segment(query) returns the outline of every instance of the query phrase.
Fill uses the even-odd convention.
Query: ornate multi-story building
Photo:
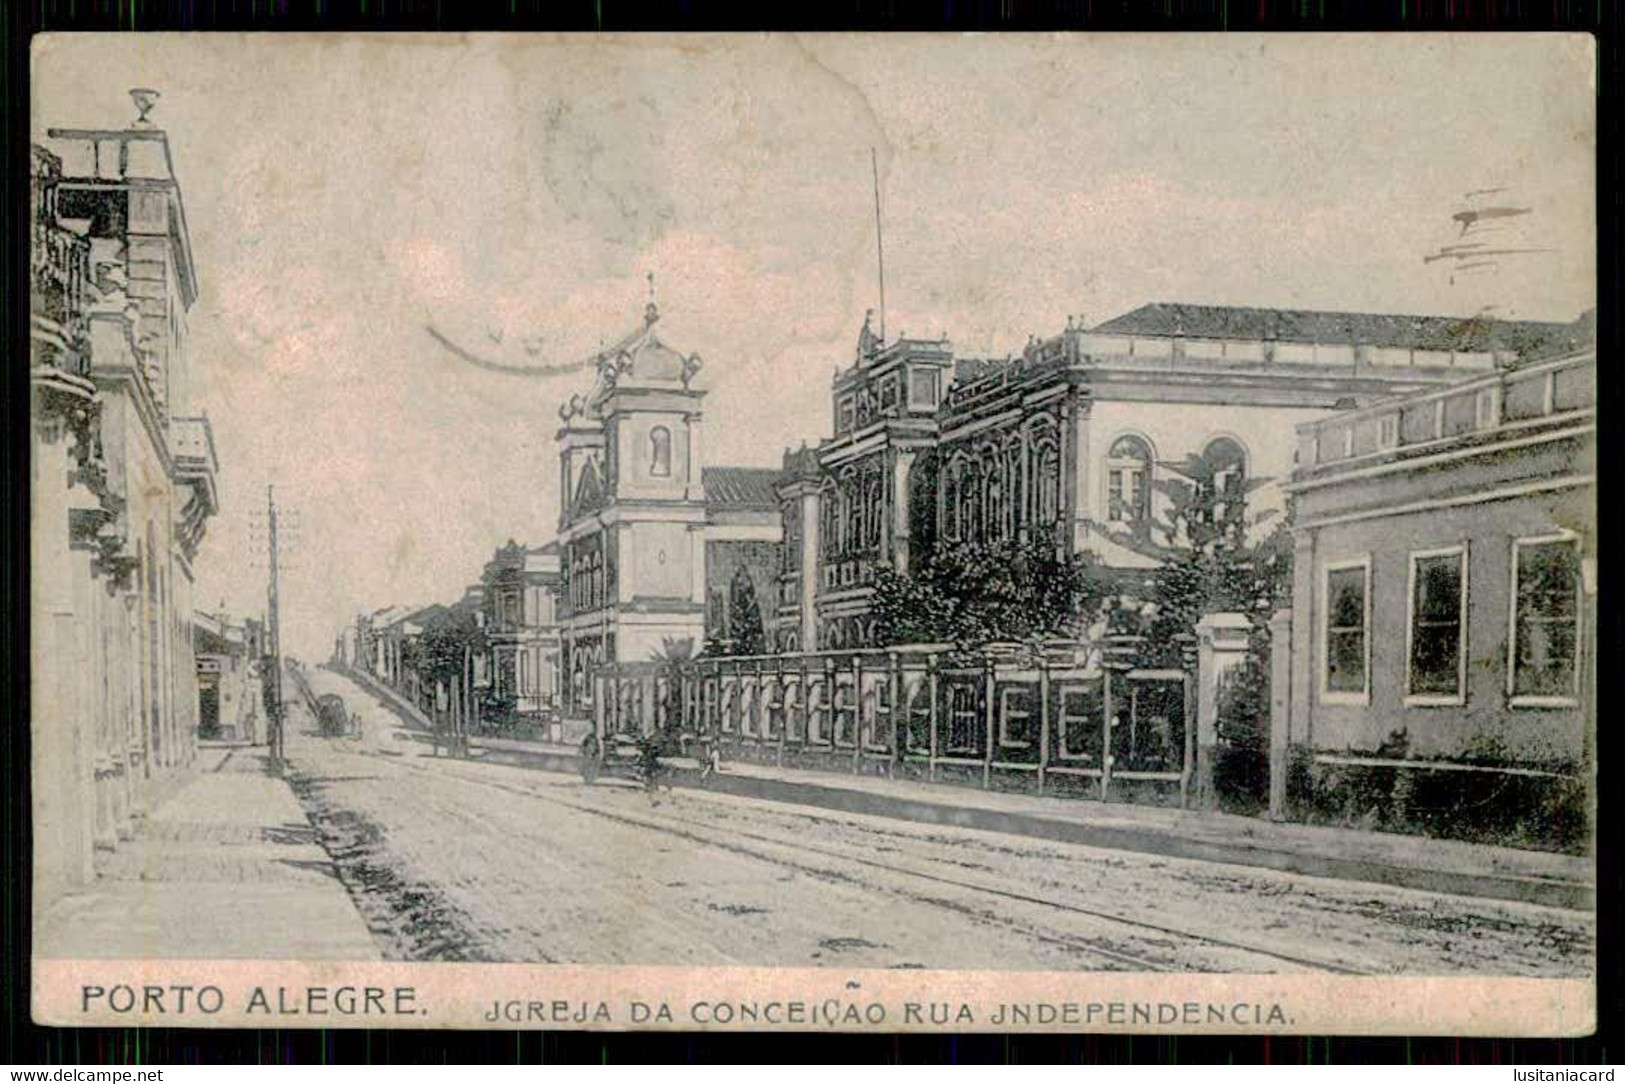
[[[777,489],[785,535],[772,633],[775,650],[836,649],[872,645],[871,578],[878,567],[902,572],[939,543],[1015,543],[1042,537],[1122,571],[1127,585],[1156,562],[1140,544],[1170,510],[1157,480],[1177,476],[1194,456],[1210,465],[1203,482],[1247,503],[1248,519],[1261,530],[1273,529],[1294,463],[1295,425],[1394,395],[1420,392],[1488,371],[1573,330],[1564,324],[1163,304],[1150,304],[1090,328],[1077,319],[1052,338],[1031,340],[1019,355],[991,359],[958,357],[946,341],[906,339],[883,344],[864,326],[853,362],[833,378],[833,435],[816,447],[787,454]]]
[[[488,647],[489,682],[491,691],[498,699],[511,702],[518,715],[538,715],[556,709],[560,690],[557,604],[561,583],[559,546],[556,542],[532,549],[511,540],[497,550],[483,569],[480,598]]]
[[[35,865],[37,898],[43,899],[90,879],[95,846],[114,847],[141,814],[153,779],[193,759],[197,724],[196,670],[192,645],[192,566],[208,520],[218,509],[216,457],[208,418],[191,413],[185,316],[198,295],[189,237],[166,134],[146,119],[156,93],[134,91],[140,117],[126,130],[50,130],[50,145],[32,152],[31,373],[34,435],[32,465]]]

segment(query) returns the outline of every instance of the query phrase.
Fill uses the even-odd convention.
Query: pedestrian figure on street
[[[716,743],[709,737],[704,737],[702,741],[701,752],[701,779],[702,783],[712,775],[720,772],[720,750]]]
[[[595,731],[589,731],[583,739],[580,746],[581,771],[583,776],[584,782],[590,785],[595,782],[599,771],[601,756],[601,743]]]
[[[660,758],[662,743],[657,735],[643,735],[637,742],[638,756],[637,761],[638,771],[652,805],[659,806],[658,790],[664,777],[665,767]],[[667,781],[666,788],[669,792],[672,788]]]

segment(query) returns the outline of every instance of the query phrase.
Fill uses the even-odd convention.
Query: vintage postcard
[[[47,1025],[1581,1034],[1595,1026],[1596,551],[1594,42],[1584,35],[439,36],[46,34],[32,49],[32,1014]]]

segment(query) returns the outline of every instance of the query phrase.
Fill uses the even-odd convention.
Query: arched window
[[[1129,435],[1117,438],[1109,450],[1106,464],[1107,480],[1107,518],[1112,523],[1138,523],[1148,519],[1150,511],[1150,487],[1152,475],[1153,456],[1149,444],[1140,437]]]
[[[820,521],[820,533],[819,544],[821,552],[827,557],[839,552],[838,532],[840,519],[839,514],[839,492],[833,480],[828,480],[821,489],[819,509]]]
[[[961,536],[959,501],[961,492],[960,476],[962,469],[962,463],[956,458],[948,467],[945,473],[943,497],[943,530],[948,538],[956,539]]]
[[[986,485],[984,537],[991,542],[1002,538],[1004,525],[1006,521],[1005,510],[1009,492],[1002,462],[996,450],[989,450],[985,468]]]
[[[845,517],[842,552],[849,553],[862,547],[863,539],[865,494],[861,478],[849,472],[843,479],[842,495]]]
[[[1037,517],[1040,526],[1052,526],[1060,520],[1060,492],[1061,478],[1059,453],[1055,443],[1046,440],[1037,447]]]
[[[672,439],[670,430],[663,426],[656,426],[650,432],[650,472],[653,477],[669,477],[671,473],[671,451]]]
[[[1219,437],[1210,442],[1203,451],[1205,499],[1202,506],[1211,507],[1213,522],[1217,525],[1241,522],[1245,510],[1246,453],[1233,438]]]
[[[867,542],[869,548],[878,549],[881,544],[885,506],[882,476],[880,471],[876,470],[871,475],[867,486],[868,494],[868,519]]]
[[[961,538],[967,541],[975,541],[980,538],[982,527],[981,517],[982,501],[981,489],[982,479],[978,464],[973,460],[967,464],[965,472],[961,477],[960,510]]]
[[[1013,539],[1017,537],[1025,517],[1024,512],[1028,500],[1027,485],[1023,469],[1022,443],[1013,437],[1004,447],[1005,476],[1007,481],[1007,496],[1003,521],[1003,530],[1006,536]]]

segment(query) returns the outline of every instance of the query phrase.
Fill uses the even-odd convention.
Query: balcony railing
[[[171,455],[175,463],[177,476],[202,490],[213,507],[217,507],[216,484],[218,461],[212,436],[212,428],[207,416],[177,416],[172,418],[169,433]]]
[[[90,247],[88,239],[55,223],[36,223],[31,261],[31,365],[49,367],[80,377],[88,375],[89,359],[83,338],[84,319],[89,305]]]
[[[1464,437],[1471,434],[1542,423],[1555,418],[1595,410],[1595,354],[1586,353],[1520,369],[1495,372],[1431,392],[1382,402],[1299,426],[1299,470],[1346,462]]]

